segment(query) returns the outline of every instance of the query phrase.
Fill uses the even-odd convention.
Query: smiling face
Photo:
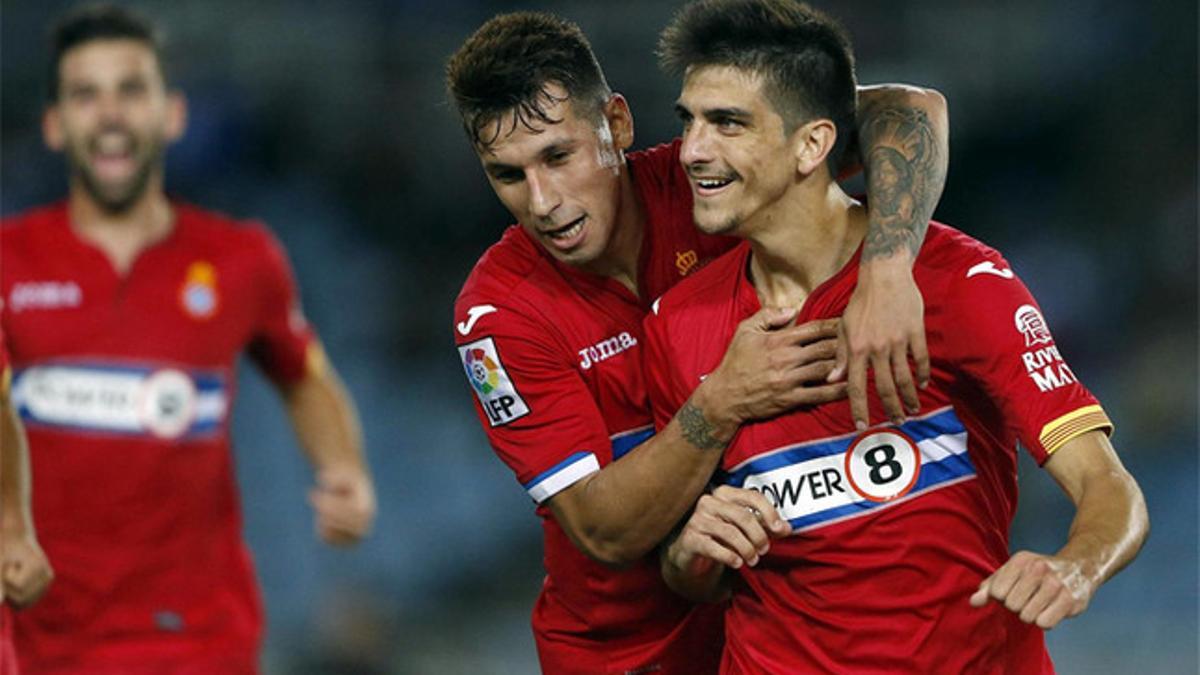
[[[579,267],[594,263],[606,254],[615,230],[621,196],[621,154],[632,142],[632,121],[623,98],[615,94],[605,106],[601,123],[578,113],[563,88],[548,84],[546,90],[550,97],[544,109],[547,117],[558,122],[532,121],[527,125],[506,114],[485,130],[484,137],[496,136],[496,140],[486,148],[477,148],[481,162],[495,193],[531,237],[562,262]],[[501,133],[493,134],[497,125]]]
[[[786,132],[784,120],[774,109],[764,94],[762,77],[731,66],[699,66],[688,72],[676,108],[684,126],[681,153],[681,161],[690,178],[694,197],[694,218],[699,229],[710,234],[738,234],[745,237],[747,227],[767,218],[782,197],[799,178],[792,139]]]
[[[161,184],[162,163],[166,145],[182,135],[184,116],[182,100],[167,91],[155,53],[149,45],[133,39],[100,39],[84,43],[64,53],[59,65],[59,89],[55,103],[47,109],[43,122],[45,141],[53,150],[65,152],[71,170],[73,190],[77,186],[100,207],[108,212],[123,212],[145,193],[152,180]]]

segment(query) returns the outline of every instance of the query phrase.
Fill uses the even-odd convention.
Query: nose
[[[559,194],[549,178],[536,171],[528,171],[526,176],[529,192],[531,214],[538,219],[545,220],[551,219],[552,214],[561,202]]]
[[[709,132],[709,126],[700,120],[695,120],[685,129],[682,141],[680,155],[681,162],[685,168],[708,163],[712,160]]]
[[[118,124],[124,120],[124,108],[119,96],[111,95],[101,95],[98,99],[98,104],[97,108],[100,120],[104,124]]]

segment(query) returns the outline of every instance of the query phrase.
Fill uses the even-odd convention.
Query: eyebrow
[[[704,109],[701,113],[705,119],[711,120],[721,118],[734,118],[742,120],[752,119],[753,115],[752,111],[737,107],[722,107],[716,108]],[[678,116],[693,116],[692,111],[685,106],[682,102],[677,102],[674,107]]]
[[[560,152],[573,151],[579,143],[573,139],[568,140],[560,140],[549,143],[538,151],[537,157],[542,160],[548,159],[553,154]],[[484,163],[485,170],[492,173],[514,170],[518,171],[522,170],[522,167],[498,161],[489,161]]]

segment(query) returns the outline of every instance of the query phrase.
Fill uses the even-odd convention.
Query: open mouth
[[[105,134],[92,143],[91,156],[96,172],[103,177],[117,178],[131,170],[134,163],[134,143],[128,134]]]
[[[720,192],[731,184],[736,180],[736,176],[725,176],[721,177],[693,177],[693,181],[696,191],[699,196],[711,196]]]
[[[569,242],[581,234],[586,216],[584,215],[571,221],[562,227],[556,229],[543,232],[543,235],[557,242],[564,243]]]

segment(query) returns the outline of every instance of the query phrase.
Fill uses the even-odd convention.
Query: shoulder
[[[22,245],[38,236],[48,225],[66,225],[67,213],[65,201],[33,208],[19,213],[3,217],[0,222],[4,245],[0,250],[17,245]]]
[[[520,333],[539,329],[538,324],[551,325],[543,313],[551,304],[561,304],[561,294],[556,294],[555,274],[553,269],[517,224],[508,228],[500,240],[487,249],[476,263],[463,285],[454,303],[454,317],[456,337],[461,340],[486,331],[494,332],[499,329],[507,333]]]
[[[955,228],[932,220],[924,243],[918,257],[916,271],[921,274],[963,279],[989,274],[1001,278],[1012,278],[1010,269],[1002,254],[994,248]]]
[[[672,141],[629,153],[627,160],[634,169],[649,177],[657,176],[661,177],[680,166],[680,155],[681,139],[676,138]]]
[[[189,239],[198,241],[203,240],[219,246],[235,250],[250,248],[259,251],[279,247],[278,240],[265,223],[256,219],[239,219],[220,212],[201,208],[191,204],[179,202],[172,202],[172,206],[175,210],[178,225]]]

